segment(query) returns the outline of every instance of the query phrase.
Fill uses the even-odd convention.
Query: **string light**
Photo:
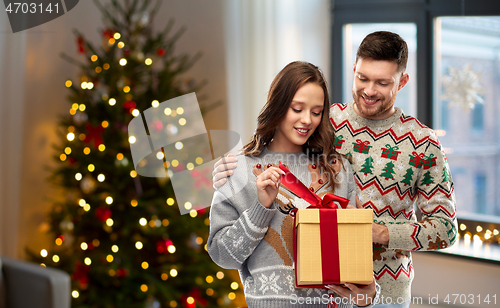
[[[152,59],[151,58],[147,58],[146,60],[145,58],[145,64],[149,66],[150,65],[152,64]]]
[[[116,157],[117,159],[117,160],[121,161],[124,157],[125,156],[121,153],[118,153]]]
[[[177,167],[179,164],[179,162],[175,159],[171,161],[173,162],[171,163],[173,167]]]
[[[137,109],[135,109],[132,111],[132,115],[135,117],[137,117],[140,113],[141,112]]]
[[[69,88],[70,87],[72,86],[72,81],[70,80],[68,80],[65,82],[65,86]]]
[[[91,151],[89,147],[85,147],[83,151],[84,154],[87,155],[91,152]]]
[[[77,290],[73,290],[71,294],[72,294],[72,297],[76,299],[77,298],[79,297],[79,292]]]
[[[228,297],[230,300],[234,300],[236,298],[236,294],[234,292],[230,292],[228,295]]]
[[[162,273],[161,275],[161,279],[164,280],[164,281],[168,279],[168,275],[166,273]]]
[[[71,132],[67,134],[67,137],[68,141],[73,141],[75,138],[75,134]]]
[[[88,257],[87,256],[84,260],[84,263],[87,265],[91,265],[92,262],[90,258]]]
[[[195,164],[201,165],[203,163],[203,159],[201,157],[197,157],[195,161],[197,163]]]
[[[174,252],[175,254],[176,249],[174,245],[169,245],[167,249],[169,253],[173,254]]]
[[[42,249],[40,253],[41,256],[45,258],[46,257],[48,256],[48,253],[46,249]]]
[[[191,217],[194,218],[197,216],[197,211],[193,209],[192,209],[189,214],[190,214]]]
[[[86,135],[82,133],[82,134],[79,135],[79,139],[82,141],[85,140],[86,136]]]
[[[121,49],[126,45],[122,42],[120,42],[116,45]]]
[[[115,43],[115,39],[114,38],[110,38],[108,41],[109,45],[113,45]]]
[[[214,293],[213,289],[209,288],[206,290],[206,294],[209,296],[212,296]]]
[[[222,271],[218,271],[220,272],[217,272],[216,277],[220,280],[222,280],[224,277],[224,273]]]
[[[87,204],[89,203],[85,204],[83,208],[84,210],[84,211],[88,212],[90,209],[91,208],[89,204]]]
[[[119,247],[117,245],[113,245],[111,248],[111,250],[115,253],[117,253],[119,251]]]
[[[67,155],[71,154],[72,151],[70,147],[66,147],[64,151]]]
[[[98,239],[94,239],[92,242],[92,244],[95,246],[93,247],[98,247],[100,245],[100,241]]]
[[[144,247],[143,246],[142,242],[138,241],[135,243],[135,245],[136,249],[140,250]]]
[[[131,200],[131,205],[132,207],[136,207],[138,204],[137,200],[133,199],[135,200]]]
[[[183,147],[183,143],[181,142],[176,142],[175,144],[175,148],[179,150],[181,150]]]
[[[179,274],[178,273],[176,269],[171,269],[170,272],[170,276],[175,277]]]
[[[109,205],[113,203],[113,198],[111,196],[107,196],[109,197],[106,197],[105,202]]]
[[[185,202],[184,206],[186,210],[190,210],[192,208],[192,204],[189,202]]]
[[[86,83],[85,81],[81,83],[81,88],[83,89],[87,89],[87,81]]]
[[[95,72],[98,73],[102,72],[102,68],[99,66],[98,65],[95,69]]]
[[[126,93],[130,92],[131,88],[129,86],[125,86],[123,89],[124,93]]]
[[[141,267],[144,269],[147,269],[149,266],[148,262],[145,261],[141,263]]]
[[[57,238],[55,241],[55,242],[57,246],[61,246],[63,242],[61,238]]]
[[[162,153],[161,151],[156,154],[157,159],[162,160],[164,157],[163,151]]]
[[[121,66],[125,66],[127,64],[127,60],[125,58],[121,58],[119,61],[119,63]]]
[[[478,225],[476,228],[477,233],[478,232],[480,232],[484,229],[482,227]]]
[[[86,202],[84,199],[79,199],[78,203],[81,207],[85,206]]]
[[[111,66],[107,63],[106,62],[103,66],[104,70],[108,70],[110,67]]]
[[[179,120],[179,124],[182,126],[186,124],[186,120],[184,118],[180,118]]]
[[[59,256],[57,255],[53,255],[52,260],[53,262],[58,263],[60,260]]]
[[[103,174],[99,174],[97,178],[99,182],[103,182],[105,179],[105,175]]]
[[[189,296],[186,300],[186,302],[190,305],[194,304],[195,301],[194,298],[190,296],[190,298]]]
[[[134,136],[130,136],[129,139],[128,138],[130,144],[134,144],[136,141],[136,137]]]
[[[71,111],[69,111],[71,115],[75,115],[76,114],[76,110],[72,109],[69,110]]]
[[[239,286],[240,285],[236,282],[232,282],[230,286],[232,288],[230,289],[237,290]]]
[[[157,100],[153,100],[152,103],[152,107],[157,108],[159,105],[159,101]]]
[[[134,170],[133,169],[130,173],[130,175],[133,179],[134,178],[137,176],[137,172]]]
[[[101,124],[101,125],[103,128],[107,128],[109,126],[109,122],[107,121],[103,121]]]
[[[109,105],[114,106],[116,103],[116,99],[112,98],[111,97],[108,101]]]
[[[166,227],[167,226],[169,225],[169,220],[167,219],[163,219],[162,221],[162,225]]]
[[[169,206],[171,206],[175,203],[174,199],[170,197],[170,198],[167,199],[166,202]]]
[[[142,226],[146,226],[147,224],[147,219],[143,217],[144,218],[142,218],[139,220],[139,224]]]
[[[103,152],[105,149],[105,145],[104,144],[100,144],[98,147],[99,151]]]
[[[61,154],[60,156],[60,160],[63,161],[65,161],[67,157],[65,154]]]
[[[106,260],[110,263],[113,262],[114,258],[111,254],[110,254],[106,256]]]
[[[109,218],[106,220],[106,225],[110,227],[113,226],[114,223],[113,219]]]
[[[142,284],[140,288],[142,290],[140,291],[147,292],[148,288],[147,285],[143,284]]]
[[[203,239],[201,237],[197,237],[196,239],[196,243],[199,245],[201,245],[203,243]]]
[[[79,104],[75,103],[72,104],[72,109],[77,110],[78,110],[79,106]]]
[[[187,169],[189,170],[193,170],[194,168],[194,164],[192,163],[188,163],[186,166]]]
[[[88,170],[91,172],[93,172],[95,170],[95,166],[93,164],[89,164],[88,166]]]
[[[76,175],[75,173],[75,178],[78,182],[79,181],[82,179],[82,174],[81,173],[77,173]]]
[[[86,242],[82,242],[80,246],[83,251],[84,249],[84,251],[88,249],[88,244]]]
[[[115,40],[117,40],[121,38],[121,34],[118,32],[116,32],[113,37],[114,37]]]

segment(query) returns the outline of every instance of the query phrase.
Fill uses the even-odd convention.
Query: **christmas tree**
[[[95,46],[76,30],[79,58],[63,57],[79,65],[81,71],[78,79],[65,81],[70,93],[69,98],[70,113],[61,117],[59,129],[60,142],[55,146],[57,165],[51,178],[64,193],[64,197],[54,205],[49,215],[50,232],[55,244],[39,253],[28,251],[32,259],[44,265],[62,269],[70,274],[72,279],[72,307],[210,307],[231,306],[240,285],[210,259],[205,248],[209,226],[208,212],[203,208],[193,211],[188,215],[180,215],[169,178],[138,177],[132,162],[127,131],[128,123],[146,109],[156,107],[163,101],[198,90],[202,84],[180,80],[179,75],[187,71],[199,56],[174,55],[174,46],[183,29],[171,34],[173,23],[169,23],[164,31],[155,33],[151,26],[161,1],[113,0],[106,7],[96,0],[106,25],[101,46]],[[184,168],[173,161],[164,161],[165,166]],[[211,181],[205,179],[200,185],[211,185]],[[177,133],[175,127],[166,127],[173,134]],[[182,114],[182,109],[170,112]],[[202,164],[201,157],[195,163]]]
[[[387,163],[383,170],[384,172],[379,176],[385,177],[386,180],[390,179],[389,178],[394,180],[393,174],[395,174],[394,170],[394,165],[392,162],[388,162],[390,163]]]
[[[445,165],[443,168],[443,172],[442,176],[443,178],[441,183],[448,183],[450,180],[450,175]]]
[[[430,174],[430,171],[427,171],[424,175],[422,181],[421,180],[421,185],[426,184],[424,185],[429,186],[430,184],[434,184],[434,182],[433,178]]]
[[[406,170],[406,174],[404,176],[404,180],[403,180],[400,182],[406,184],[403,186],[410,185],[411,187],[413,171],[412,168],[410,168]]]
[[[372,174],[373,163],[373,159],[370,157],[369,157],[365,159],[365,163],[362,165],[362,169],[359,171],[365,174],[363,175],[367,175],[368,173]]]

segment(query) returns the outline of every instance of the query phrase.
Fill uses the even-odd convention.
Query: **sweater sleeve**
[[[269,224],[276,211],[273,205],[270,209],[266,208],[256,200],[247,200],[253,203],[240,213],[234,205],[234,200],[228,198],[218,189],[214,195],[210,212],[210,232],[207,244],[207,250],[213,261],[221,267],[229,269],[240,269],[242,265],[251,254],[266,234]]]
[[[456,207],[453,183],[445,154],[438,140],[432,130],[423,159],[421,160],[422,165],[419,169],[416,185],[417,200],[416,203],[422,214],[422,220],[415,223],[404,223],[387,225],[389,232],[389,248],[415,251],[420,250],[436,250],[445,248],[454,244],[457,238],[457,230]]]

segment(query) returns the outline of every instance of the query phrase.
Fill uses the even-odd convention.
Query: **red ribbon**
[[[371,142],[367,141],[364,141],[364,143],[361,139],[357,139],[356,142],[360,145],[367,145]]]
[[[337,212],[338,206],[333,201],[338,201],[341,207],[346,207],[349,201],[348,199],[331,194],[326,194],[322,199],[310,190],[301,182],[285,167],[279,161],[279,168],[285,172],[285,175],[281,177],[281,183],[300,197],[311,204],[308,208],[319,209],[320,221],[320,227],[322,263],[322,275],[324,284],[340,284],[340,267],[338,259],[331,263],[327,261],[330,256],[339,256],[337,217]],[[294,218],[293,234],[294,248],[294,260],[296,263],[297,257],[296,236],[295,217],[296,209],[291,211]],[[301,287],[314,288],[325,288],[324,285],[301,286]],[[297,266],[295,266],[295,282],[297,288]]]

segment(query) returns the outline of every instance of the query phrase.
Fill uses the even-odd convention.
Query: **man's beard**
[[[385,100],[381,99],[381,101],[375,105],[369,107],[361,101],[363,95],[355,94],[354,104],[356,105],[358,111],[362,117],[370,119],[377,118],[382,115],[386,113],[393,108],[395,101],[396,97],[394,96],[390,102],[386,102]]]

